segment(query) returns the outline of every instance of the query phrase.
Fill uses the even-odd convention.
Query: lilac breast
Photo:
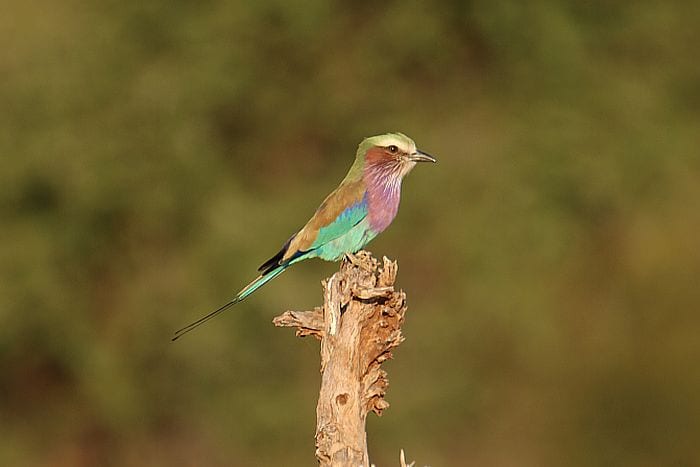
[[[370,228],[377,233],[381,232],[389,226],[397,214],[400,198],[401,178],[394,175],[393,171],[388,170],[380,166],[371,166],[366,168],[365,173],[365,178],[367,185],[368,216]]]

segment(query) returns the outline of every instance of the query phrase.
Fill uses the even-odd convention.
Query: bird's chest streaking
[[[377,234],[382,232],[389,226],[396,216],[398,210],[400,199],[400,180],[396,181],[392,180],[388,181],[383,180],[379,180],[375,182],[369,181],[367,189],[368,217],[370,229]]]
[[[397,214],[400,200],[401,178],[392,164],[388,163],[368,165],[365,169],[364,177],[367,189],[366,193],[368,208],[368,219],[370,229],[377,234],[385,230],[391,223]]]

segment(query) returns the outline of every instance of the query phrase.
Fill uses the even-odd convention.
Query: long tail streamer
[[[236,304],[242,301],[251,294],[268,282],[282,273],[289,265],[285,264],[265,274],[260,276],[254,280],[239,292],[235,298],[217,309],[175,332],[174,337],[170,340],[174,341],[198,327]]]

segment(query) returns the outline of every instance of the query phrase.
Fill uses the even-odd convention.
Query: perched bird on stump
[[[329,194],[307,223],[287,240],[279,252],[259,267],[260,275],[243,289],[229,302],[205,316],[176,332],[172,340],[176,339],[241,301],[294,264],[310,258],[319,258],[329,261],[337,261],[360,250],[390,225],[397,213],[399,204],[402,179],[413,169],[417,162],[437,162],[432,156],[417,149],[413,140],[401,133],[390,133],[364,139],[359,145],[354,162],[345,178],[335,190]]]

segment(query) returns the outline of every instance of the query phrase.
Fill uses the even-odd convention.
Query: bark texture
[[[393,290],[398,265],[384,257],[381,265],[369,252],[362,251],[343,260],[339,271],[322,283],[324,291],[324,305],[311,311],[287,311],[273,320],[275,326],[296,327],[296,336],[312,335],[321,340],[321,386],[317,407],[316,456],[321,466],[336,466],[369,467],[365,427],[366,416],[371,410],[379,415],[390,405],[384,399],[388,385],[387,374],[381,367],[382,363],[393,356],[391,351],[404,340],[401,329],[406,309],[404,292]]]

